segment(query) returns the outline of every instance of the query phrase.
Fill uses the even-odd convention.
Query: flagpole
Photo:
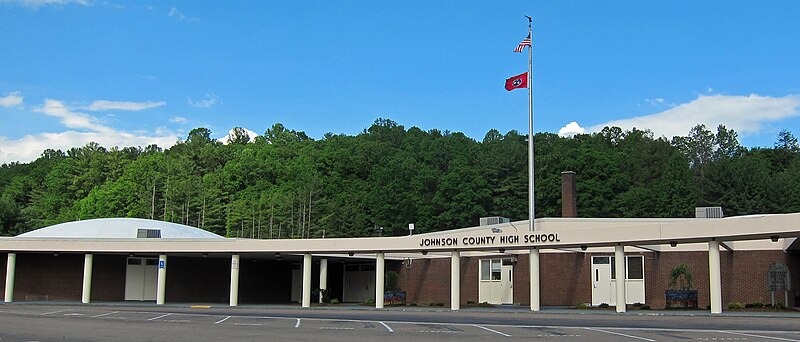
[[[534,133],[533,110],[533,97],[532,66],[532,41],[529,47],[529,61],[528,76],[529,106],[529,134],[528,138],[529,160],[529,209],[529,230],[534,232],[535,228],[534,220],[535,218],[535,205],[534,182]],[[532,39],[532,18],[528,16],[525,17],[529,20],[529,33],[528,37]]]

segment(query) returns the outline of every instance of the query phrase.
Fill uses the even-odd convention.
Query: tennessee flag
[[[511,77],[511,78],[506,79],[505,86],[505,90],[509,91],[520,88],[527,88],[528,86],[527,82],[528,78],[528,72],[525,73]]]

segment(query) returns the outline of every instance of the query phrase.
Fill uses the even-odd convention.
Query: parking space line
[[[378,322],[382,325],[391,333],[393,333],[394,332],[392,328],[391,328],[386,324],[383,322]]]
[[[583,329],[600,332],[627,337],[630,338],[643,340],[651,342],[655,342],[656,340],[640,337],[621,333],[608,331],[599,329],[593,328],[584,327]]]
[[[226,316],[226,317],[214,323],[215,325],[218,324],[219,324],[226,321],[227,320],[231,318],[231,316]]]
[[[95,318],[107,316],[112,315],[120,312],[118,311],[112,311],[114,312],[103,313],[105,314],[100,314],[92,316],[91,317],[91,318]]]
[[[157,320],[164,317],[170,316],[173,313],[168,313],[163,315],[162,315],[148,319],[148,321],[152,321]]]
[[[300,325],[300,321],[299,317],[296,321],[296,323],[294,327],[294,328],[298,328]]]
[[[482,326],[478,325],[474,325],[474,326],[490,332],[491,332],[507,337],[511,337],[511,335],[503,333],[499,331],[495,330]]]
[[[47,315],[59,313],[67,311],[70,311],[68,310],[60,310],[51,312],[43,313],[40,315]]]
[[[722,333],[723,333],[739,335],[753,337],[757,337],[761,338],[778,340],[785,341],[791,341],[796,342],[800,341],[800,340],[784,338],[768,336],[751,334],[737,332],[727,331],[718,331]]]
[[[234,323],[234,325],[239,326],[262,326],[262,324],[256,323]]]

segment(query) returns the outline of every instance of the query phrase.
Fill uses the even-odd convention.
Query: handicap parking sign
[[[165,261],[163,260],[159,260],[159,269],[165,269]]]

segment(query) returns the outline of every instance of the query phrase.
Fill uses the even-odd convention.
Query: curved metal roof
[[[162,221],[134,218],[103,218],[68,222],[45,227],[18,235],[17,237],[36,238],[63,238],[122,239],[137,238],[139,229],[151,229],[160,230],[160,237],[166,239],[220,239],[224,237],[198,228],[185,225]]]

